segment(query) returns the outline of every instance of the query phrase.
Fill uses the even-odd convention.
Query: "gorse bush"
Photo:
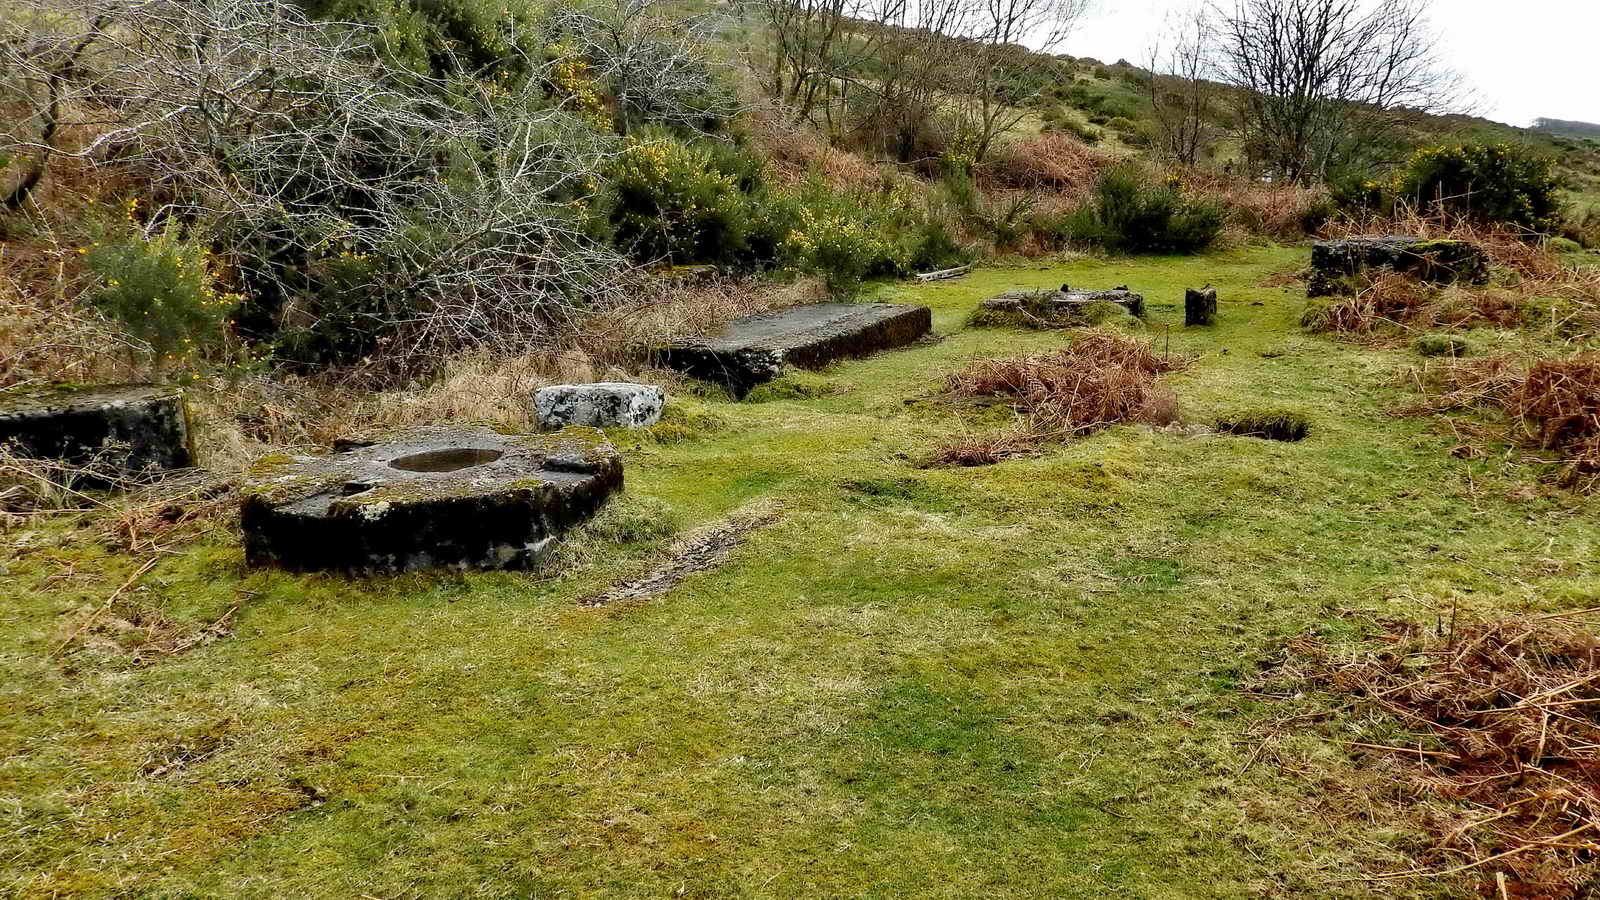
[[[1417,151],[1394,181],[1394,194],[1416,205],[1419,210],[1458,216],[1486,223],[1509,223],[1542,232],[1557,228],[1561,214],[1560,183],[1552,171],[1552,161],[1526,149],[1506,144],[1433,147]]]
[[[524,71],[527,67],[521,54],[513,52],[520,34],[530,34],[536,18],[528,5],[500,0],[298,0],[297,5],[313,18],[326,21],[359,22],[374,26],[383,36],[383,49],[390,58],[419,72],[448,73],[461,59],[486,76],[502,71]]]
[[[1169,178],[1159,184],[1153,184],[1139,168],[1130,164],[1106,170],[1097,181],[1094,200],[1060,223],[1068,239],[1083,243],[1100,244],[1108,249],[1135,253],[1148,252],[1196,253],[1208,247],[1220,236],[1228,211],[1219,202],[1187,193],[1179,179]]]
[[[864,278],[900,276],[962,263],[969,257],[957,242],[948,222],[953,216],[949,210],[933,209],[920,202],[909,186],[889,184],[872,191],[836,191],[817,179],[807,183],[795,199],[802,209],[816,211],[815,215],[804,213],[789,242],[790,251],[802,251],[788,257],[790,264],[802,271],[824,276],[831,289],[851,294]],[[837,236],[829,233],[835,227],[843,232]]]
[[[123,324],[130,334],[148,343],[160,360],[174,361],[186,358],[221,341],[229,315],[241,299],[239,295],[219,291],[209,267],[208,250],[198,242],[185,239],[173,225],[148,237],[138,235],[87,249],[84,264],[102,283],[89,294],[91,303],[103,313]]]
[[[751,168],[735,154],[718,153],[703,145],[686,143],[661,132],[633,138],[611,168],[615,203],[612,218],[619,247],[641,261],[664,259],[676,263],[732,261],[744,254],[750,213],[747,191],[759,186],[759,164]],[[722,171],[731,162],[737,171]]]

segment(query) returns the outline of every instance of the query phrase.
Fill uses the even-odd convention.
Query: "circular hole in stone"
[[[406,471],[433,473],[451,472],[492,462],[502,457],[502,451],[489,449],[469,448],[449,448],[422,452],[397,458],[389,462],[390,467]]]

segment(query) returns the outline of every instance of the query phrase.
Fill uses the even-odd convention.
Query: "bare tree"
[[[386,63],[371,29],[309,21],[292,4],[230,0],[17,0],[0,44],[1,66],[33,111],[0,138],[0,153],[70,154],[103,166],[121,167],[149,183],[162,204],[151,216],[148,229],[176,225],[227,247],[252,290],[281,305],[304,303],[325,286],[318,274],[345,262],[369,274],[345,286],[334,300],[354,309],[347,328],[412,342],[413,358],[429,358],[451,345],[536,338],[573,310],[615,300],[627,265],[617,253],[589,238],[578,208],[612,148],[572,113],[544,102],[542,72],[509,84],[470,77],[431,79]],[[87,137],[70,147],[52,136],[68,130]]]
[[[1089,4],[1089,0],[975,0],[973,12],[963,18],[960,31],[948,32],[967,41],[954,65],[968,74],[963,95],[968,98],[967,123],[975,140],[974,160],[983,160],[997,137],[1013,128],[1027,115],[1029,102],[1045,87],[1055,63],[1053,55]]]
[[[800,118],[812,121],[819,102],[832,98],[837,83],[841,97],[848,85],[858,84],[865,65],[876,58],[889,33],[881,26],[902,17],[907,0],[761,0],[760,9],[772,40],[770,67],[766,81],[769,94],[788,103]]]
[[[874,81],[861,85],[866,97],[855,130],[885,141],[883,148],[901,162],[913,162],[937,114],[942,97],[951,92],[965,50],[958,35],[969,34],[973,20],[972,0],[919,0],[896,7],[893,16],[886,16],[878,58],[880,73]]]
[[[1428,25],[1429,0],[1233,0],[1215,10],[1220,32],[1220,62],[1225,80],[1240,90],[1240,128],[1249,154],[1281,177],[1303,183],[1315,182],[1390,128],[1403,111],[1445,112],[1463,99],[1459,79],[1444,67],[1435,53],[1439,41]]]
[[[1211,147],[1217,130],[1213,123],[1212,108],[1218,93],[1211,53],[1214,41],[1210,19],[1204,8],[1194,8],[1171,19],[1164,40],[1153,45],[1149,53],[1150,94],[1157,130],[1157,147],[1166,157],[1181,165],[1194,167]]]
[[[710,40],[723,26],[725,17],[717,15],[679,15],[672,0],[600,0],[590,6],[566,8],[555,15],[554,31],[577,42],[577,52],[591,63],[616,100],[615,124],[618,134],[626,134],[637,124],[655,120],[699,130],[711,122],[730,118],[736,110],[731,97],[719,90],[714,74],[717,68],[706,48]]]

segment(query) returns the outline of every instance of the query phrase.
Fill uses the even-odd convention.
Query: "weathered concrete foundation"
[[[357,573],[399,572],[440,567],[462,569],[525,568],[536,564],[553,538],[592,516],[623,483],[622,463],[615,450],[593,428],[569,428],[546,435],[505,435],[480,427],[421,426],[387,434],[378,440],[350,442],[328,457],[270,457],[256,463],[242,492],[241,517],[247,563],[298,570],[339,570]]]
[[[776,378],[786,366],[817,369],[836,360],[861,357],[914,342],[932,329],[931,309],[921,306],[890,304],[824,303],[801,306],[741,318],[729,324],[720,335],[683,339],[657,350],[658,362],[700,379],[724,384],[741,397],[754,386]]]
[[[1313,245],[1311,263],[1312,272],[1308,282],[1308,297],[1329,296],[1345,292],[1344,281],[1372,269],[1386,269],[1411,275],[1421,280],[1436,283],[1487,283],[1489,276],[1488,257],[1481,248],[1467,241],[1448,239],[1428,239],[1396,235],[1382,235],[1317,242]]]
[[[19,455],[97,469],[106,479],[146,477],[164,470],[190,467],[196,464],[182,389],[141,383],[95,386],[50,386],[0,392],[0,444],[8,445]],[[86,480],[95,481],[94,475],[86,475]]]
[[[1139,319],[1145,315],[1145,302],[1143,296],[1122,286],[1109,290],[1082,290],[1063,285],[1059,290],[1026,290],[1010,291],[981,302],[975,318],[975,325],[1006,325],[1032,327],[1074,327],[1101,323],[1108,311],[1119,316],[1117,309]]]

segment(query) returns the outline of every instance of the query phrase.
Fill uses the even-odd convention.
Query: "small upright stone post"
[[[1185,300],[1185,326],[1210,326],[1215,324],[1217,312],[1217,294],[1215,289],[1208,285],[1201,290],[1187,289]]]

